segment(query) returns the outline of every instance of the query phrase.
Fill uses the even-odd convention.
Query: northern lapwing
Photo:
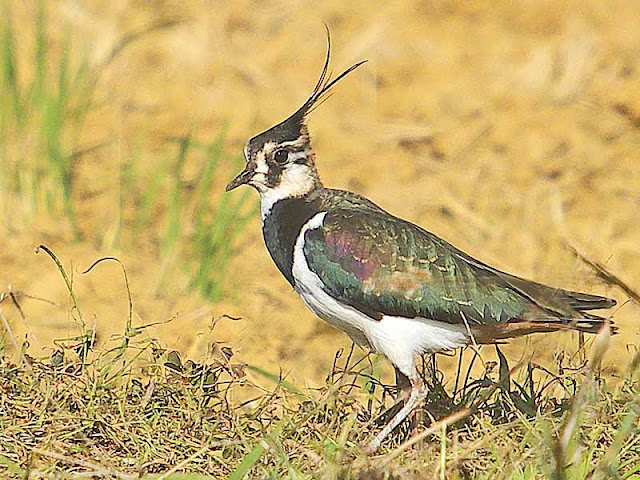
[[[587,312],[612,307],[617,303],[610,298],[551,287],[502,272],[472,257],[419,226],[390,214],[366,198],[351,192],[323,187],[317,169],[306,121],[308,114],[327,97],[334,85],[365,62],[357,63],[332,80],[328,71],[331,47],[329,42],[323,70],[310,96],[298,110],[285,120],[249,140],[244,149],[246,168],[225,187],[228,192],[243,184],[251,185],[260,193],[262,229],[266,246],[277,267],[311,311],[350,337],[356,344],[384,355],[394,367],[399,391],[403,393],[404,405],[368,445],[367,451],[374,452],[390,432],[418,407],[426,391],[416,369],[416,357],[427,352],[438,352],[474,344],[490,344],[509,338],[540,332],[567,330],[596,333],[607,323],[607,319]]]

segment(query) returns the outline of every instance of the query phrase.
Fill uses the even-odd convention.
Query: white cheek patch
[[[308,166],[297,164],[288,164],[281,174],[279,188],[293,195],[297,195],[301,193],[306,193],[314,184],[314,178],[311,171]]]
[[[282,172],[280,177],[280,181],[277,186],[270,188],[266,188],[263,183],[262,188],[257,187],[260,193],[261,201],[262,219],[266,217],[275,203],[284,199],[298,196],[302,196],[312,191],[316,184],[316,178],[313,172],[307,165],[297,164],[288,164]],[[266,181],[266,175],[263,180]]]

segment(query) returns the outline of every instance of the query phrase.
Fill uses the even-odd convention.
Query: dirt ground
[[[350,344],[347,338],[314,318],[279,274],[263,246],[258,217],[242,235],[229,274],[235,293],[216,305],[186,292],[180,279],[159,294],[158,279],[164,266],[156,248],[113,246],[106,240],[117,221],[117,171],[141,132],[146,136],[142,162],[151,167],[158,161],[163,138],[191,133],[200,140],[213,139],[225,123],[229,130],[227,150],[240,153],[246,140],[292,113],[313,88],[324,59],[326,43],[323,21],[330,27],[333,42],[332,63],[336,72],[364,58],[370,61],[335,88],[335,95],[310,118],[310,128],[324,184],[360,192],[391,212],[423,226],[479,259],[517,275],[558,286],[612,296],[620,302],[612,314],[620,329],[606,360],[612,369],[623,368],[628,349],[637,348],[640,338],[639,308],[620,290],[604,283],[565,246],[566,239],[591,258],[601,262],[638,292],[640,285],[640,3],[588,1],[381,2],[217,2],[61,0],[50,5],[52,43],[61,42],[65,23],[72,27],[78,51],[86,51],[95,66],[126,35],[153,23],[177,19],[179,24],[136,40],[105,68],[97,92],[109,100],[90,116],[82,137],[88,145],[106,138],[114,140],[107,149],[79,159],[76,197],[80,226],[88,241],[74,242],[63,219],[41,215],[4,225],[0,232],[0,286],[53,301],[55,305],[23,297],[24,321],[7,301],[0,304],[19,340],[27,335],[33,353],[51,351],[52,341],[75,333],[64,285],[52,262],[33,248],[45,242],[74,271],[85,268],[100,255],[116,255],[128,267],[137,324],[169,321],[151,330],[162,343],[192,358],[202,358],[211,339],[228,343],[242,359],[277,373],[279,369],[301,385],[321,382],[330,369],[335,351]],[[74,275],[80,305],[102,340],[123,329],[128,301],[118,267],[104,265],[88,276]],[[514,341],[506,351],[512,360],[528,357],[547,362],[566,345],[575,350],[576,335],[559,333]],[[13,10],[27,45],[37,2],[25,2]],[[230,166],[215,179],[219,194],[235,172]],[[210,332],[211,319],[225,314],[242,319],[233,321],[223,317]]]

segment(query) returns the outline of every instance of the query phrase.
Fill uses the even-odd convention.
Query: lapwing
[[[276,266],[311,311],[331,325],[344,332],[358,345],[384,355],[394,367],[399,393],[405,403],[367,446],[367,452],[375,452],[392,430],[418,407],[426,392],[416,367],[416,357],[424,353],[446,351],[473,344],[493,344],[509,338],[540,332],[567,330],[595,333],[608,323],[606,319],[588,312],[615,306],[615,299],[551,287],[503,272],[468,255],[427,230],[389,213],[368,199],[352,192],[324,187],[318,173],[306,121],[310,112],[328,97],[334,85],[365,62],[357,63],[332,80],[328,71],[331,47],[330,37],[322,72],[310,96],[290,117],[249,140],[244,149],[246,167],[226,187],[227,192],[245,184],[252,185],[260,194],[262,230],[267,249]]]

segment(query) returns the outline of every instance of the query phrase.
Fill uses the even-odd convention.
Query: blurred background
[[[57,254],[71,278],[84,319],[102,344],[126,327],[128,294],[119,265],[105,262],[84,276],[81,272],[102,256],[117,256],[127,268],[133,302],[133,325],[158,324],[145,332],[190,358],[202,358],[213,341],[226,343],[243,359],[273,372],[280,370],[301,384],[318,385],[328,373],[337,349],[350,347],[347,339],[310,314],[272,264],[261,239],[257,194],[247,188],[224,195],[224,185],[241,167],[245,140],[287,117],[307,98],[321,70],[327,46],[323,22],[330,28],[333,42],[332,63],[335,73],[364,58],[370,62],[339,84],[333,97],[310,117],[310,129],[325,185],[360,192],[391,212],[423,226],[479,259],[518,275],[557,286],[613,296],[620,302],[613,315],[621,330],[605,360],[612,374],[639,342],[639,309],[620,289],[604,283],[567,246],[567,242],[623,279],[630,287],[640,291],[640,6],[637,1],[388,1],[374,6],[369,2],[148,1],[3,1],[0,34],[0,292],[5,292],[0,308],[19,346],[28,341],[30,355],[51,355],[55,340],[77,336],[79,320],[62,277],[50,257],[33,249],[42,243]],[[576,351],[576,335],[562,333],[517,340],[505,351],[512,360],[528,357],[550,362],[565,348]],[[13,348],[5,325],[1,339],[7,349]]]

